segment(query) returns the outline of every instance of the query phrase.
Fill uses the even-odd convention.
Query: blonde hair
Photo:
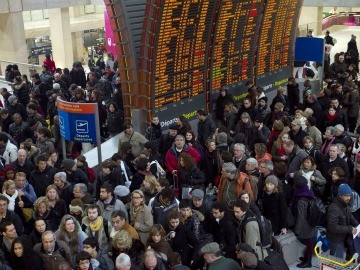
[[[47,210],[50,210],[50,205],[46,197],[44,196],[40,197],[34,202],[34,211],[37,212],[40,205],[40,204],[44,203],[46,207]]]
[[[153,194],[156,190],[156,184],[158,183],[158,179],[153,175],[152,174],[149,174],[145,175],[145,177],[144,181],[145,181],[149,182],[150,186],[150,190],[149,188],[150,194]]]
[[[49,190],[53,189],[57,192],[56,193],[55,201],[58,201],[59,200],[58,189],[56,186],[57,185],[51,184],[53,185],[49,185],[46,190],[46,197],[48,200],[47,194]]]
[[[300,113],[303,117],[303,111],[299,109],[295,111],[295,115],[297,113]]]
[[[7,191],[11,185],[15,185],[15,182],[12,180],[8,180],[4,182],[3,187],[2,189],[3,193]]]
[[[126,230],[121,230],[115,234],[115,236],[112,242],[112,244],[115,249],[130,249],[132,245],[132,238],[129,232],[125,231]]]

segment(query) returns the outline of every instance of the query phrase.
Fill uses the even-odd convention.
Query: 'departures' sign
[[[60,131],[61,136],[65,139],[69,141],[79,142],[86,143],[94,143],[97,141],[96,132],[96,125],[97,103],[76,103],[68,102],[58,99],[57,102],[59,119]]]

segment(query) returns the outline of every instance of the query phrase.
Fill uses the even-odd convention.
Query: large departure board
[[[285,68],[292,64],[293,58],[293,50],[292,50],[295,39],[295,30],[297,23],[302,1],[284,0],[266,0],[266,4],[264,10],[263,19],[258,47],[257,63],[256,68],[256,76],[261,78],[265,75],[269,77],[274,71]]]
[[[257,34],[260,24],[261,17],[264,4],[264,0],[222,0],[220,7],[213,42],[214,44],[213,49],[211,71],[211,89],[213,93],[219,91],[222,86],[229,86],[229,90],[236,96],[240,94],[240,82],[249,80],[253,81],[255,61],[256,44],[258,35]]]
[[[240,100],[246,94],[244,85],[246,81],[251,81],[271,92],[277,85],[284,84],[291,71],[295,33],[302,0],[105,0],[114,33],[117,37],[120,73],[122,79],[123,91],[128,97],[130,106],[146,111],[149,119],[155,113],[166,126],[181,114],[190,119],[194,118],[198,109],[206,108],[211,109],[210,104],[222,87],[226,87],[234,96],[235,100]]]

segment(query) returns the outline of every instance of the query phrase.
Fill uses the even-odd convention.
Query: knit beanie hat
[[[275,108],[279,110],[282,109],[284,109],[284,104],[280,102],[277,102],[274,107]]]
[[[114,194],[119,197],[122,198],[120,197],[125,197],[129,195],[130,193],[130,192],[129,188],[123,185],[119,185],[115,187]]]
[[[66,171],[70,171],[71,169],[76,163],[74,160],[68,159],[64,159],[62,162],[61,167],[65,169]]]
[[[54,177],[58,177],[60,178],[62,182],[66,183],[67,181],[67,176],[65,172],[60,172],[56,173]]]
[[[352,193],[352,190],[348,184],[341,184],[338,189],[338,196],[349,195],[353,194]]]
[[[216,139],[216,140],[218,144],[222,144],[227,143],[227,134],[224,132],[220,132],[222,133],[219,133]]]
[[[278,187],[278,179],[275,175],[271,175],[267,177],[265,181],[265,185],[267,183],[271,183],[275,185],[275,187]]]
[[[84,211],[84,204],[81,199],[77,199],[77,198],[72,200],[70,205],[69,206],[70,213],[74,213],[81,212],[83,215]]]
[[[11,105],[13,101],[14,100],[18,98],[14,95],[11,95],[8,99],[8,101]]]
[[[308,182],[306,178],[303,176],[299,174],[295,174],[294,179],[294,185],[299,188],[301,188],[307,186]]]
[[[266,104],[268,102],[268,98],[265,96],[264,96],[260,98],[259,97],[258,102],[262,100],[264,100]]]

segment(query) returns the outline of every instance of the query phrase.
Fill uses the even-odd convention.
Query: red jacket
[[[178,171],[178,156],[176,152],[175,146],[173,145],[167,152],[165,158],[165,165],[168,171],[171,173],[175,170]],[[196,149],[192,147],[185,145],[182,151],[183,152],[190,154],[194,159],[196,164],[198,164],[201,158],[200,155]]]
[[[44,61],[44,65],[46,65],[49,69],[52,74],[54,74],[56,70],[56,66],[54,61],[50,59],[45,59]]]

